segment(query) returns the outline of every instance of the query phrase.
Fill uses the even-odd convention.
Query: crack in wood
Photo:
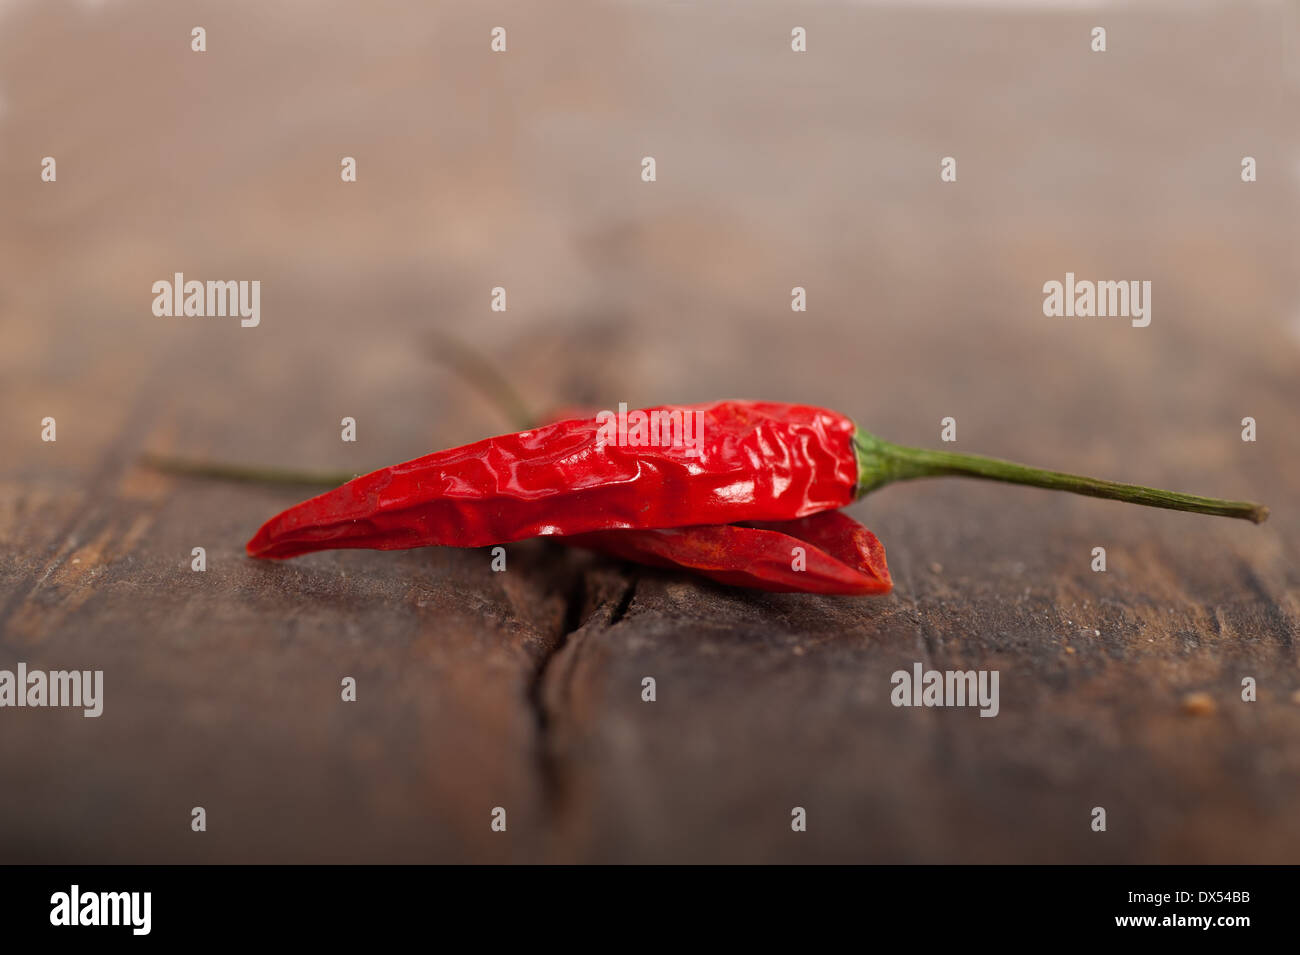
[[[563,630],[538,663],[529,686],[527,700],[534,717],[536,732],[536,763],[542,796],[543,810],[553,817],[562,813],[567,789],[566,773],[553,736],[553,708],[567,699],[565,675],[571,675],[571,666],[561,677],[561,688],[548,694],[547,687],[553,680],[558,661],[565,652],[575,653],[583,632],[595,626],[605,631],[624,619],[635,595],[637,580],[635,576],[622,577],[622,585],[615,595],[598,596],[603,582],[593,581],[586,570],[577,573],[569,592]]]

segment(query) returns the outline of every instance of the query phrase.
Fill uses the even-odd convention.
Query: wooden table
[[[561,19],[523,6],[492,14],[510,28],[508,53],[489,53],[489,20],[459,5],[343,5],[306,23],[252,2],[204,10],[208,52],[189,51],[190,16],[159,2],[11,12],[1,33],[0,414],[0,667],[103,669],[106,707],[98,720],[58,709],[0,709],[0,860],[25,862],[468,861],[1300,862],[1298,370],[1297,36],[1278,11],[1105,11],[1109,52],[1090,52],[1094,14],[800,8],[810,52],[790,52],[788,9],[594,4]],[[841,599],[742,592],[532,541],[508,547],[508,571],[493,574],[486,549],[324,553],[279,564],[246,559],[242,546],[261,521],[310,492],[178,478],[138,466],[145,450],[271,465],[367,470],[509,427],[428,353],[431,329],[454,334],[493,356],[532,403],[646,404],[745,396],[826,404],[892,441],[940,447],[940,419],[957,419],[957,449],[1273,506],[1263,527],[969,481],[926,481],[883,489],[850,509],[884,540],[897,586],[887,598]],[[1065,275],[1153,282],[1153,323],[1044,317],[1041,285]],[[180,271],[193,278],[261,280],[262,323],[153,316],[151,283]],[[1000,714],[891,706],[891,673],[914,666],[1000,672]],[[939,182],[940,157],[958,158],[958,182]],[[358,182],[340,182],[340,157],[357,157]],[[1259,181],[1239,180],[1243,155],[1257,157]],[[657,182],[640,181],[642,156],[657,157]],[[792,287],[808,289],[808,312],[790,311]],[[39,181],[44,155],[57,157],[57,182]],[[488,309],[494,286],[508,289],[507,312]],[[342,417],[356,418],[359,441],[340,441]],[[1258,441],[1240,440],[1244,416],[1257,419]],[[807,832],[791,831],[792,808],[807,810]],[[57,442],[40,440],[44,417],[57,419]]]

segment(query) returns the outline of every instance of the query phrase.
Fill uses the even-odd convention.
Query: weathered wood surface
[[[7,861],[1300,861],[1297,450],[1297,37],[1279,10],[1106,12],[1110,52],[1086,51],[1093,15],[799,8],[811,52],[789,53],[789,10],[633,4],[473,10],[392,3],[325,10],[235,3],[203,11],[210,51],[188,52],[192,13],[161,3],[19,7],[0,31],[1,314],[0,665],[105,670],[105,714],[0,709],[0,859]],[[423,335],[432,327],[454,332],[500,359],[533,401],[632,405],[751,395],[832,405],[892,440],[935,446],[941,417],[956,416],[960,448],[1121,479],[1268,502],[1274,517],[1263,527],[958,480],[887,488],[852,509],[884,540],[898,587],[889,598],[840,599],[743,593],[531,542],[510,547],[508,572],[491,574],[486,551],[334,552],[274,565],[245,559],[242,542],[295,492],[165,477],[135,465],[145,449],[262,463],[364,470],[504,429],[490,407],[429,359]],[[152,317],[150,284],[173,274],[263,281],[262,326]],[[1153,324],[1043,318],[1041,285],[1064,275],[1153,281]],[[890,673],[913,665],[1000,670],[1001,715],[892,707]],[[509,27],[509,53],[488,55],[488,29]],[[1213,714],[1184,713],[1189,692],[1209,693]],[[937,182],[942,155],[959,158],[958,183]],[[1260,182],[1239,182],[1240,156],[1258,157]],[[358,157],[360,181],[339,183],[341,156]],[[809,288],[808,314],[789,312],[791,286]],[[487,311],[492,286],[508,287],[509,312]],[[639,182],[641,156],[657,156],[659,182]],[[359,443],[339,442],[342,415],[359,421]],[[38,181],[43,155],[58,158],[58,183]],[[339,702],[341,677],[358,679],[358,702]],[[1259,420],[1258,443],[1238,439],[1243,416]],[[208,572],[190,572],[191,547],[207,547]],[[1107,547],[1109,572],[1090,572],[1092,547]],[[190,832],[192,806],[207,808],[208,832]],[[808,832],[790,831],[791,807],[807,808]],[[38,440],[45,415],[58,419],[57,443]],[[1089,829],[1091,807],[1107,808],[1108,832]],[[1242,677],[1258,680],[1258,702],[1240,702]],[[508,809],[507,833],[488,828],[495,806]],[[641,702],[643,677],[657,679],[657,702]]]

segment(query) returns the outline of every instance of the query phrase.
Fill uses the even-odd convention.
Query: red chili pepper
[[[844,506],[854,498],[893,481],[940,475],[963,475],[1057,489],[1163,507],[1263,521],[1268,510],[1260,505],[1201,497],[1036,469],[991,458],[897,446],[859,430],[843,415],[813,406],[728,400],[714,404],[648,409],[646,415],[700,414],[702,442],[696,456],[688,445],[601,446],[597,418],[573,419],[429,455],[366,475],[281,513],[266,523],[246,546],[250,555],[279,559],[328,548],[395,549],[434,545],[482,546],[542,535],[573,535],[612,529],[649,529],[756,521],[785,521]]]
[[[707,525],[667,529],[603,531],[561,538],[563,543],[576,545],[652,566],[685,569],[725,584],[774,592],[802,592],[835,595],[887,594],[893,587],[882,544],[869,530],[840,511],[826,511],[796,521],[743,525]],[[795,569],[798,548],[802,550],[801,569]]]

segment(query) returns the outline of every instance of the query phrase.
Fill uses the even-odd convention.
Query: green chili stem
[[[147,453],[141,456],[141,463],[155,470],[173,474],[222,480],[281,485],[335,487],[351,481],[357,474],[348,472],[306,471],[266,467],[237,465],[187,458],[166,456]]]
[[[860,430],[855,433],[854,443],[859,465],[859,496],[891,482],[936,476],[966,476],[1044,488],[1162,508],[1245,519],[1258,524],[1268,518],[1268,507],[1253,502],[1218,499],[1040,469],[998,459],[970,454],[928,450],[891,444]]]

